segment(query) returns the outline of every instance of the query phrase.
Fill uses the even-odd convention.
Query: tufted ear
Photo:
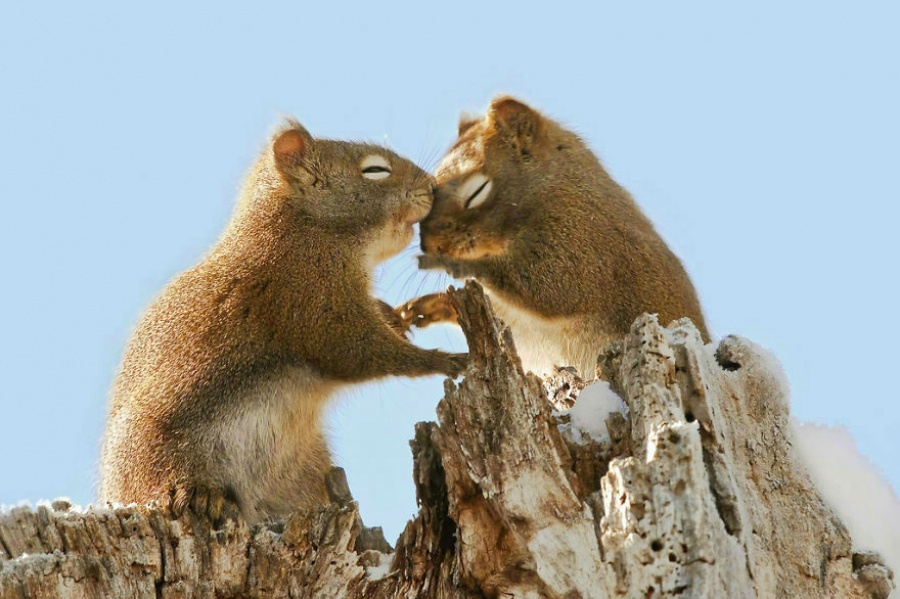
[[[476,124],[481,121],[481,117],[474,116],[465,112],[461,112],[458,127],[458,136],[462,136],[466,131]]]
[[[290,126],[275,137],[272,144],[272,151],[276,166],[281,173],[286,174],[302,165],[309,153],[313,140],[308,131],[301,125],[295,121],[291,121]]]
[[[499,96],[492,101],[488,113],[489,120],[493,123],[495,130],[506,137],[512,138],[518,141],[520,146],[527,146],[537,135],[540,129],[542,116],[525,104],[509,96]]]

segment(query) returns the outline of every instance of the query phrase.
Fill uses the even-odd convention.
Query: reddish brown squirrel
[[[376,264],[406,248],[413,236],[412,226],[426,215],[432,205],[432,178],[409,161],[380,146],[313,138],[300,124],[292,122],[272,140],[247,177],[231,222],[208,256],[168,285],[143,316],[128,346],[112,394],[101,464],[101,499],[110,502],[171,502],[178,512],[190,505],[218,519],[226,500],[235,502],[249,521],[327,502],[324,475],[333,465],[320,422],[323,405],[343,385],[391,375],[418,376],[440,373],[455,377],[465,367],[466,355],[418,348],[398,334],[396,316],[387,305],[371,297],[371,271]]]
[[[663,322],[689,316],[706,340],[709,336],[695,289],[681,264],[625,189],[614,181],[584,142],[575,134],[514,98],[496,97],[483,119],[461,119],[458,138],[437,169],[434,208],[421,224],[421,267],[442,269],[457,277],[473,277],[484,285],[499,315],[509,324],[524,366],[538,373],[550,372],[554,365],[573,365],[585,376],[593,376],[599,354],[624,337],[635,318],[644,312],[657,313]],[[400,309],[407,323],[420,326],[456,317],[442,293],[412,300]]]

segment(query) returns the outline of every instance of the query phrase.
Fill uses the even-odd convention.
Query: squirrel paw
[[[454,278],[461,279],[474,274],[470,272],[470,269],[464,267],[464,265],[461,261],[446,256],[436,255],[418,255],[418,266],[420,270],[443,270]]]
[[[445,322],[457,323],[458,315],[447,294],[443,293],[432,293],[409,301],[395,309],[407,329],[411,327],[424,328],[434,323]]]
[[[203,486],[192,487],[180,485],[173,490],[171,508],[174,515],[181,517],[188,509],[197,515],[208,518],[214,525],[218,526],[228,519],[236,519],[240,514],[240,509],[233,494],[225,489],[208,488]]]
[[[455,353],[448,355],[451,363],[451,370],[446,373],[451,377],[455,378],[464,372],[468,365],[469,361],[469,353]]]
[[[389,327],[399,336],[408,340],[408,335],[411,323],[404,318],[399,308],[395,309],[387,303],[380,300],[376,300],[377,307],[384,317]]]

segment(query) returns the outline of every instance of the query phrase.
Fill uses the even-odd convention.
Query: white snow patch
[[[53,509],[51,504],[58,502],[67,503],[68,507],[63,511],[75,513],[85,513],[87,509],[87,506],[83,506],[75,503],[68,497],[62,496],[64,497],[59,497],[53,500],[40,500],[36,502],[36,507],[45,506],[50,509]]]
[[[380,580],[388,574],[394,555],[394,553],[386,554],[383,553],[379,555],[379,565],[367,567],[367,575],[369,579],[375,581]]]
[[[775,380],[778,386],[782,391],[787,402],[789,403],[790,393],[790,386],[788,378],[783,366],[780,361],[774,353],[766,348],[750,341],[746,341],[750,346],[754,348],[762,370],[770,374]]]
[[[35,554],[23,553],[16,557],[6,561],[0,564],[0,573],[4,576],[12,576],[13,574],[27,578],[29,574],[40,576],[45,575],[53,571],[54,567],[58,567],[59,557],[56,553],[39,553]]]
[[[807,467],[810,476],[825,500],[849,529],[854,550],[873,550],[879,552],[896,576],[900,573],[900,500],[874,464],[858,452],[854,440],[848,431],[842,427],[831,427],[794,420],[795,444],[799,455]],[[895,597],[900,594],[895,590],[890,596]]]
[[[610,438],[606,425],[606,419],[611,413],[616,412],[627,414],[628,408],[624,402],[610,387],[607,381],[599,380],[587,386],[580,392],[573,408],[565,412],[570,415],[572,439],[578,444],[589,438],[598,442],[609,442]]]

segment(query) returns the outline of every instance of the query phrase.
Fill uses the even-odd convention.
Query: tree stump
[[[377,530],[364,527],[339,470],[332,475],[330,505],[251,528],[238,517],[217,525],[190,511],[180,518],[155,506],[91,506],[82,511],[61,502],[0,512],[0,597],[94,598],[99,597],[460,597],[786,597],[886,597],[893,587],[892,574],[875,554],[853,552],[847,530],[824,503],[792,450],[786,393],[779,366],[761,349],[741,337],[726,337],[714,352],[705,346],[689,320],[663,329],[653,315],[639,317],[616,355],[603,357],[600,370],[624,398],[630,415],[609,414],[609,439],[574,441],[565,431],[567,418],[552,406],[544,381],[522,370],[509,330],[495,316],[479,284],[469,281],[463,290],[450,290],[470,347],[471,364],[459,384],[447,379],[435,422],[418,423],[411,446],[419,511],[391,549]],[[553,391],[558,408],[568,407],[582,385],[569,382]]]

